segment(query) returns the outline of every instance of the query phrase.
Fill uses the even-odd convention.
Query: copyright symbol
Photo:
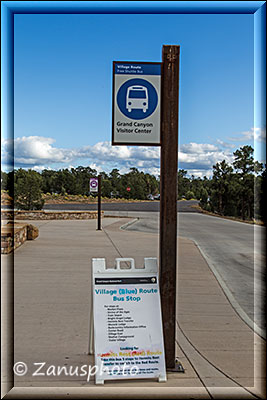
[[[14,373],[18,376],[23,376],[27,373],[28,369],[27,365],[23,362],[18,362],[14,364],[13,369]]]

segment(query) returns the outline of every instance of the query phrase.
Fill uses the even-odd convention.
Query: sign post
[[[98,226],[97,230],[101,230],[101,175],[98,175]]]
[[[97,230],[101,230],[101,175],[100,175],[96,178],[90,178],[90,193],[98,193],[98,225]]]
[[[177,180],[178,158],[178,106],[179,84],[179,60],[180,46],[169,45],[171,46],[163,46],[162,55],[162,91],[161,106],[162,110],[161,117],[161,174],[160,183],[161,187],[160,192],[160,288],[162,309],[163,327],[165,342],[166,368],[171,369],[175,369],[175,342],[176,320],[176,264],[177,242]]]
[[[176,370],[175,347],[176,315],[176,266],[177,244],[177,181],[178,159],[178,107],[179,85],[179,62],[180,46],[172,45],[164,45],[162,51],[162,63],[113,62],[113,108],[112,131],[112,145],[157,145],[161,146],[160,211],[160,288],[165,346],[166,368]]]

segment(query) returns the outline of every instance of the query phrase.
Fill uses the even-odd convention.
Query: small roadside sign
[[[90,192],[98,192],[98,178],[90,178]]]
[[[135,268],[134,258],[116,258],[115,268],[107,268],[105,258],[93,258],[92,263],[93,303],[94,348],[96,371],[96,384],[103,384],[105,380],[140,378],[156,378],[160,381],[166,381],[165,355],[164,350],[158,276],[157,258],[144,258],[144,268]],[[121,268],[126,262],[130,268]]]
[[[119,62],[113,61],[113,112],[112,135],[112,145],[160,145],[160,115],[161,83],[161,63],[153,62]]]

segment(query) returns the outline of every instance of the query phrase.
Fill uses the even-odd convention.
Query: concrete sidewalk
[[[49,399],[49,392],[52,398],[74,398],[80,393],[86,398],[100,397],[105,398],[135,398],[138,394],[143,398],[193,398],[197,399],[222,398],[233,398],[242,399],[264,398],[265,376],[265,341],[256,335],[238,316],[227,299],[205,260],[196,245],[190,239],[178,238],[177,339],[176,348],[177,356],[185,369],[185,373],[168,373],[168,380],[165,384],[150,380],[133,380],[110,382],[105,383],[104,387],[95,387],[93,378],[89,383],[76,376],[49,376],[35,377],[31,375],[35,369],[34,363],[46,362],[46,368],[51,365],[68,366],[94,365],[93,357],[88,355],[90,299],[91,287],[91,257],[105,257],[109,266],[113,265],[116,257],[133,257],[137,265],[142,265],[145,257],[158,257],[158,235],[149,233],[129,232],[119,228],[132,220],[128,218],[103,218],[103,231],[96,231],[96,220],[76,221],[33,221],[40,230],[39,238],[32,242],[27,242],[15,251],[14,275],[15,313],[15,337],[14,362],[23,361],[28,365],[28,372],[25,376],[15,377],[15,387],[9,394],[16,393],[37,396],[42,387]],[[8,377],[4,375],[3,379],[8,385]],[[4,285],[6,274],[3,270]],[[8,260],[10,256],[5,256],[4,261]]]

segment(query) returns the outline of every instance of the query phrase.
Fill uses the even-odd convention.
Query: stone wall
[[[14,223],[16,224],[8,224],[2,227],[1,232],[1,254],[8,254],[20,246],[27,240],[28,232],[28,228],[27,224],[18,224]]]
[[[20,220],[67,220],[71,219],[74,220],[93,219],[97,219],[98,215],[98,211],[45,211],[41,210],[35,211],[8,211],[4,210],[6,211],[2,211],[2,219],[5,220],[15,220],[13,219]],[[104,215],[103,211],[101,213],[101,219]]]
[[[36,211],[12,211],[2,210],[1,214],[2,218],[2,221],[8,221],[8,224],[1,227],[1,254],[8,254],[21,245],[27,240],[33,240],[40,234],[37,228],[30,224],[13,223],[14,219],[19,220],[74,220],[97,219],[98,215],[98,211],[42,211],[44,210]],[[101,218],[105,217],[103,210],[101,213]]]

